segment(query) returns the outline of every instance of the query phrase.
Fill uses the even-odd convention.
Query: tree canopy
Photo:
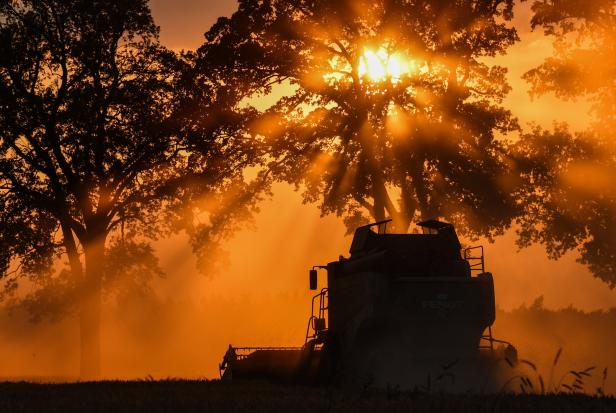
[[[330,1],[242,0],[236,13],[231,18],[220,18],[206,35],[207,40],[200,50],[201,58],[225,76],[227,83],[244,83],[256,93],[267,93],[275,82],[284,82],[292,92],[282,98],[251,126],[255,136],[264,136],[268,142],[273,163],[272,169],[277,179],[305,186],[304,199],[312,202],[320,200],[322,212],[344,216],[350,229],[369,217],[379,220],[390,216],[398,230],[406,231],[411,221],[442,216],[453,221],[468,235],[494,235],[506,227],[517,210],[506,179],[509,169],[505,136],[518,129],[517,121],[501,102],[510,89],[506,81],[506,68],[488,65],[485,58],[504,53],[518,39],[515,29],[506,23],[512,18],[513,1]]]
[[[0,227],[0,271],[12,286],[20,275],[39,280],[52,275],[54,258],[67,256],[81,311],[82,377],[98,377],[100,365],[99,330],[102,280],[114,277],[109,271],[105,276],[105,255],[120,251],[126,254],[127,243],[118,251],[117,238],[125,235],[136,239],[132,251],[141,256],[151,255],[138,239],[153,238],[175,227],[189,230],[197,250],[204,230],[225,226],[215,220],[232,213],[229,207],[221,213],[221,206],[195,205],[204,195],[221,198],[232,187],[239,196],[238,181],[244,187],[243,170],[254,163],[254,145],[247,145],[239,132],[243,123],[234,121],[249,114],[233,113],[237,95],[225,94],[202,76],[196,76],[191,54],[180,56],[162,47],[146,1],[35,0],[0,2]],[[210,224],[194,226],[194,209],[210,214]],[[250,208],[249,197],[239,207]]]
[[[612,182],[616,169],[616,112],[614,108],[616,104],[616,72],[612,69],[616,63],[616,3],[612,0],[580,1],[559,1],[546,0],[533,2],[532,28],[541,28],[554,39],[554,55],[549,57],[539,66],[528,71],[523,77],[531,84],[531,93],[537,95],[552,93],[564,99],[586,99],[591,102],[592,125],[583,131],[573,132],[564,124],[557,124],[551,132],[537,128],[525,135],[515,150],[524,184],[520,197],[525,200],[525,213],[521,215],[520,245],[540,243],[545,245],[550,257],[558,258],[569,251],[576,250],[580,255],[579,261],[587,266],[593,274],[613,288],[616,284],[616,193]]]

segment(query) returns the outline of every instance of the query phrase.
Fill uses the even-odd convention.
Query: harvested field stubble
[[[556,412],[616,412],[616,399],[609,397],[593,397],[581,395],[515,395],[511,394],[475,395],[458,395],[417,392],[397,392],[374,390],[355,394],[332,389],[295,386],[281,386],[264,383],[222,383],[218,381],[193,381],[177,380],[147,381],[116,381],[64,384],[0,383],[0,411],[5,412],[111,412],[115,413],[132,412],[202,411],[213,412],[317,412],[425,412],[439,411],[454,412],[523,412],[527,411]]]

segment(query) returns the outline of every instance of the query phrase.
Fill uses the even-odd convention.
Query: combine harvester
[[[315,266],[309,273],[310,289],[317,290],[317,269],[327,269],[327,286],[314,296],[304,345],[300,347],[229,347],[219,367],[222,380],[253,379],[320,384],[356,384],[361,385],[413,387],[443,387],[464,391],[469,389],[490,390],[490,384],[501,382],[497,376],[511,377],[511,366],[517,362],[517,352],[510,343],[492,338],[491,327],[495,320],[495,299],[492,273],[485,272],[483,246],[462,249],[453,225],[434,220],[418,223],[424,234],[390,234],[386,232],[388,220],[356,228],[348,259],[343,257],[324,266]]]

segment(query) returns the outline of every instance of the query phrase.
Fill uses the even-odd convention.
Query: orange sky
[[[169,295],[186,295],[198,300],[204,297],[273,294],[287,292],[307,295],[307,271],[310,266],[334,260],[341,254],[348,255],[349,238],[345,238],[342,222],[332,216],[321,218],[316,205],[302,205],[300,196],[287,185],[276,185],[274,198],[261,204],[261,213],[256,217],[256,230],[240,232],[227,246],[230,256],[230,266],[225,273],[211,277],[189,276],[195,273],[194,262],[190,249],[182,237],[159,244],[163,266],[170,275],[166,282]],[[546,308],[558,308],[573,305],[582,309],[591,310],[616,306],[616,290],[611,290],[603,283],[593,278],[584,267],[575,262],[575,254],[570,254],[556,262],[548,260],[541,247],[533,247],[517,253],[512,232],[491,245],[487,245],[487,267],[495,276],[497,303],[501,308],[510,309],[525,303],[529,304],[542,294]],[[519,119],[524,128],[532,121],[548,127],[555,121],[567,121],[576,129],[584,128],[589,119],[585,114],[588,106],[583,102],[562,102],[550,95],[533,100],[528,97],[528,87],[520,78],[523,73],[541,62],[551,51],[551,42],[539,31],[531,33],[529,2],[516,9],[516,22],[521,40],[505,57],[497,57],[496,61],[509,67],[509,81],[514,88],[505,103]],[[227,0],[176,1],[153,0],[151,4],[156,21],[161,27],[161,40],[167,46],[176,49],[198,48],[203,39],[203,34],[219,15],[230,15],[236,7],[236,2]],[[265,105],[273,99],[259,101],[259,106]],[[277,91],[284,93],[284,86]]]

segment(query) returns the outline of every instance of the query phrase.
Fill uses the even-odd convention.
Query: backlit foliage
[[[268,140],[274,175],[277,179],[304,185],[306,202],[320,201],[323,213],[333,213],[344,216],[350,228],[369,219],[393,218],[397,230],[406,231],[413,219],[442,217],[456,222],[460,229],[471,235],[499,233],[518,208],[508,194],[506,144],[500,138],[518,129],[516,119],[501,104],[510,88],[505,79],[506,68],[486,64],[482,58],[504,53],[517,39],[516,30],[506,23],[512,18],[513,1],[327,1],[243,0],[232,18],[221,18],[207,34],[207,40],[200,50],[201,58],[225,76],[228,82],[249,85],[255,93],[267,93],[275,82],[285,82],[292,92],[283,97],[254,124],[253,133]]]
[[[520,197],[525,201],[525,212],[521,217],[520,245],[538,242],[545,245],[550,257],[557,258],[574,249],[580,254],[580,262],[587,265],[593,274],[613,288],[616,284],[616,194],[613,182],[616,171],[616,23],[616,0],[579,1],[575,0],[542,0],[533,2],[532,26],[545,32],[554,42],[554,55],[546,59],[543,64],[527,72],[524,77],[530,83],[532,95],[552,93],[563,99],[587,99],[592,103],[591,110],[594,120],[593,124],[583,132],[573,132],[563,125],[556,125],[552,132],[538,128],[527,134],[516,150],[525,184]]]

